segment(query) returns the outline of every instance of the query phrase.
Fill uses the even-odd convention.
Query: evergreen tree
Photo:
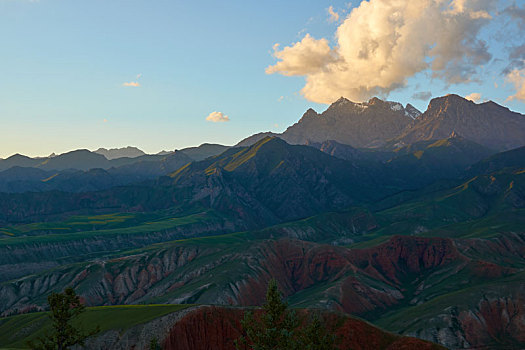
[[[99,327],[88,333],[84,333],[80,330],[80,326],[75,326],[72,321],[85,311],[85,308],[72,288],[66,288],[63,293],[53,293],[48,296],[48,303],[50,307],[50,317],[52,321],[53,331],[38,339],[36,343],[28,342],[28,344],[32,349],[41,350],[65,350],[74,345],[78,345],[83,346],[86,339],[90,336],[99,332]]]
[[[298,349],[298,332],[299,322],[295,312],[287,310],[287,304],[282,301],[281,294],[278,288],[276,280],[272,279],[269,283],[266,295],[266,302],[263,306],[263,312],[258,315],[248,311],[241,323],[246,335],[241,336],[236,343],[236,349],[242,349],[265,350],[291,350]]]
[[[316,314],[314,314],[311,321],[302,331],[300,340],[301,348],[304,350],[332,350],[336,349],[335,345],[338,339],[336,334],[329,332],[326,327],[321,321],[320,317]]]
[[[151,339],[149,345],[149,350],[161,350],[161,347],[156,337],[155,337]]]
[[[258,315],[248,311],[241,323],[244,333],[235,343],[237,349],[268,350],[332,350],[337,348],[335,346],[337,338],[335,334],[331,334],[322,323],[318,315],[313,316],[311,322],[300,321],[294,311],[288,310],[288,306],[283,301],[275,279],[272,279],[269,283],[266,295],[266,301],[262,308],[262,312]]]

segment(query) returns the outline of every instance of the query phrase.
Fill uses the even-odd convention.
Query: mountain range
[[[72,285],[87,306],[120,316],[119,308],[146,308],[153,316],[132,329],[163,324],[159,338],[165,348],[173,348],[175,339],[193,344],[195,327],[208,334],[240,332],[237,323],[244,308],[264,303],[266,283],[274,277],[289,305],[299,309],[321,309],[351,325],[343,331],[379,348],[394,348],[397,340],[409,348],[439,347],[406,336],[417,337],[450,348],[504,349],[524,348],[525,340],[525,117],[492,102],[476,104],[453,94],[433,99],[423,114],[410,105],[374,99],[360,104],[341,98],[320,114],[310,109],[282,134],[263,133],[250,136],[233,147],[211,144],[155,155],[142,154],[133,148],[92,152],[79,150],[52,157],[32,158],[16,155],[0,161],[0,315],[0,329],[13,329],[13,337],[0,336],[0,348],[36,336],[38,331],[22,326],[44,315],[47,295]],[[93,349],[111,338],[114,344],[143,344],[135,335],[114,325],[99,337],[90,339]],[[231,339],[214,342],[218,348],[232,349]],[[152,304],[164,304],[170,312],[157,314]],[[347,315],[354,315],[388,331],[382,331]],[[229,324],[202,321],[232,318]],[[350,337],[348,347],[359,346]]]
[[[380,100],[375,98],[363,103],[355,103],[343,98],[336,101],[325,111],[319,114],[312,109],[308,110],[297,123],[287,128],[282,134],[270,133],[262,133],[254,135],[240,142],[238,146],[248,146],[267,136],[277,136],[292,144],[320,143],[331,140],[358,148],[394,149],[421,141],[437,140],[456,135],[496,151],[507,150],[525,145],[525,116],[512,111],[491,101],[478,104],[453,94],[431,100],[426,111],[422,113],[409,104],[403,107],[400,103]]]

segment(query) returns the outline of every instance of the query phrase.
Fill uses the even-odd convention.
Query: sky
[[[341,95],[355,102],[366,101],[373,96],[414,105],[423,111],[432,97],[455,93],[478,102],[491,100],[525,114],[525,1],[487,0],[452,0],[286,1],[222,1],[50,0],[0,0],[0,159],[18,153],[35,157],[74,150],[136,146],[150,153],[199,145],[205,142],[232,145],[252,134],[264,131],[281,132],[297,121],[309,107],[321,112]]]

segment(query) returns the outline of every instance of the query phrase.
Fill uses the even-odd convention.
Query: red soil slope
[[[163,344],[163,349],[176,350],[235,350],[234,342],[241,334],[242,330],[240,322],[244,314],[244,309],[209,306],[198,309],[184,317],[174,325]],[[398,336],[381,330],[363,321],[352,318],[348,316],[343,316],[332,313],[325,313],[325,318],[328,324],[340,324],[336,331],[341,340],[339,349],[371,350],[388,349],[415,349],[419,350],[442,349],[438,345],[415,338]]]

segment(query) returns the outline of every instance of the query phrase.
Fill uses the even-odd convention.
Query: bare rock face
[[[443,313],[433,319],[435,326],[422,329],[416,332],[411,332],[411,335],[437,342],[451,348],[473,348],[477,349],[504,348],[521,348],[525,342],[525,306],[522,299],[524,286],[505,297],[488,295],[481,296],[476,307],[468,310],[460,310],[456,307],[449,307],[443,310]]]
[[[408,144],[420,141],[448,138],[451,134],[460,136],[495,150],[507,150],[525,145],[525,116],[511,111],[507,108],[499,105],[491,101],[479,104],[465,99],[457,95],[453,94],[432,99],[426,111],[396,139],[399,143]]]
[[[325,111],[319,114],[310,108],[297,123],[291,126],[280,137],[292,144],[305,144],[309,142],[323,142],[327,140],[332,140],[355,147],[376,147],[384,145],[386,141],[399,135],[420,113],[412,106],[403,107],[400,103],[381,100],[377,98],[373,98],[367,102],[361,103],[355,103],[341,97]]]

